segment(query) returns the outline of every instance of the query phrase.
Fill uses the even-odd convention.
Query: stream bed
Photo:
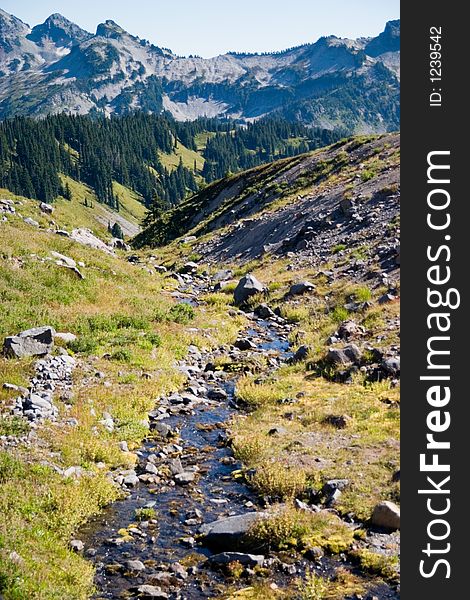
[[[156,598],[176,600],[198,600],[222,597],[229,584],[226,571],[213,568],[206,559],[217,553],[198,541],[197,534],[201,525],[232,516],[263,510],[262,501],[235,474],[242,465],[236,462],[226,441],[226,428],[232,416],[240,411],[234,397],[237,374],[211,370],[212,355],[203,355],[195,348],[191,348],[188,357],[181,369],[189,376],[185,388],[179,392],[160,399],[151,415],[151,434],[137,453],[139,458],[134,475],[130,474],[127,497],[112,504],[82,528],[78,535],[85,545],[85,554],[96,566],[96,598],[104,599],[133,598]],[[268,372],[276,369],[292,355],[288,340],[290,326],[280,319],[261,320],[250,314],[251,324],[242,336],[252,343],[249,353],[268,362]],[[325,575],[332,575],[338,566],[353,569],[342,557],[324,557],[314,562],[296,557],[271,553],[263,564],[269,568],[269,580],[273,586],[285,587],[308,568]],[[368,599],[395,600],[399,597],[389,585],[380,585]],[[239,588],[248,587],[257,576],[251,567],[246,567],[242,577],[231,583]],[[241,351],[235,350],[232,359],[236,360]]]

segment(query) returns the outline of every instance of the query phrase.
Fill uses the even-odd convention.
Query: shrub
[[[169,320],[179,324],[187,324],[194,318],[195,314],[194,308],[190,304],[184,303],[179,303],[170,308],[168,312],[168,316]]]

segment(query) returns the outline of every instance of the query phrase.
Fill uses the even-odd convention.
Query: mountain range
[[[272,114],[289,120],[331,129],[343,129],[349,133],[383,132],[399,129],[399,67],[400,21],[389,21],[380,35],[374,38],[345,39],[332,36],[322,37],[318,41],[282,51],[259,54],[229,53],[208,59],[195,56],[182,57],[131,34],[111,20],[99,24],[95,34],[89,33],[59,14],[52,14],[44,23],[32,27],[0,9],[0,119],[21,115],[40,117],[53,113],[121,115],[138,110],[154,113],[169,112],[177,120],[193,120],[199,117],[229,117],[247,122]]]

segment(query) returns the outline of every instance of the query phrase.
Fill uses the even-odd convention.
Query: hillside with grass
[[[114,242],[108,229],[109,215],[122,217],[129,226],[126,241],[143,216],[139,196],[113,179],[113,195],[119,197],[119,212],[99,201],[92,187],[62,174],[61,185],[71,193],[49,205],[4,191],[0,195],[0,294],[2,298],[0,376],[0,594],[7,600],[130,598],[250,600],[338,600],[360,598],[399,599],[400,486],[399,425],[400,414],[399,135],[387,134],[343,139],[327,147],[288,157],[216,181],[170,210],[149,212],[146,228],[133,238],[134,249]],[[217,136],[198,133],[195,150],[187,143],[159,156],[168,170],[191,165],[200,147]]]

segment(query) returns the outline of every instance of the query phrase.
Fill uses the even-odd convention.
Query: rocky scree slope
[[[269,254],[277,257],[296,256],[318,265],[326,261],[343,262],[345,268],[367,271],[367,266],[377,253],[381,261],[399,265],[399,244],[398,233],[400,188],[399,183],[399,134],[354,138],[302,156],[275,162],[220,181],[208,187],[163,216],[135,238],[135,245],[162,245],[181,235],[190,242],[192,250],[205,260],[216,262],[246,262]]]
[[[42,116],[59,112],[82,114],[99,111],[108,114],[120,114],[140,109],[152,112],[169,111],[177,120],[192,120],[202,116],[253,119],[275,112],[289,119],[332,129],[342,127],[352,133],[393,130],[399,127],[399,20],[387,23],[384,32],[375,38],[343,39],[332,36],[320,38],[317,42],[275,53],[257,54],[230,53],[212,58],[182,57],[130,34],[111,20],[99,24],[94,35],[83,30],[60,15],[54,14],[42,24],[31,28],[20,20],[0,9],[0,118],[20,115]]]

